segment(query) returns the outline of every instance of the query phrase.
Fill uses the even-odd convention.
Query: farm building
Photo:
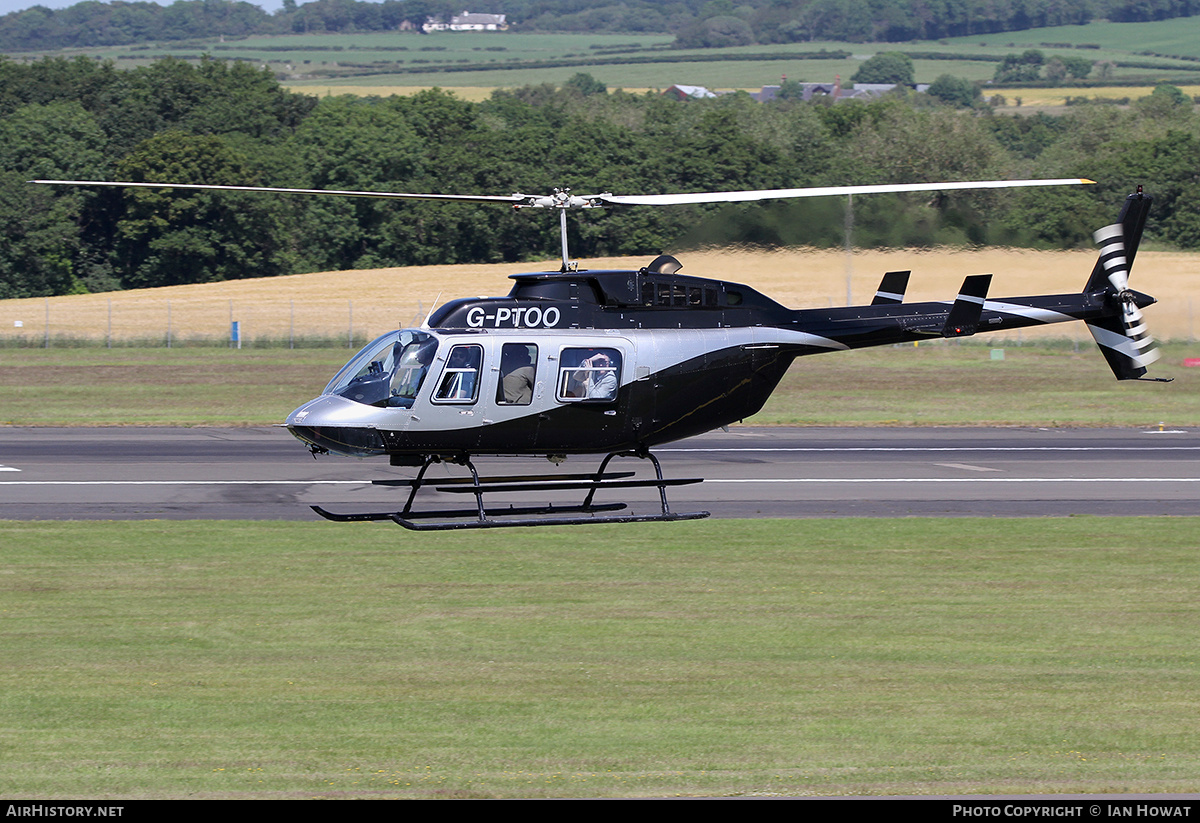
[[[428,17],[423,27],[424,32],[443,31],[502,31],[508,29],[505,14],[476,13],[465,11],[458,15],[453,15],[448,23],[439,18]]]

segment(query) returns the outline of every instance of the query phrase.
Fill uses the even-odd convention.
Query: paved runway
[[[1200,515],[1200,432],[1126,429],[848,429],[740,427],[675,443],[656,451],[668,477],[704,477],[704,483],[669,490],[674,511],[709,510],[714,517],[972,516],[1161,515]],[[285,429],[47,428],[0,428],[0,519],[318,519],[309,505],[350,512],[397,508],[398,490],[371,484],[371,480],[413,476],[411,470],[390,468],[385,461],[311,456]],[[557,469],[542,458],[478,458],[480,474],[577,472],[595,470],[597,458],[573,457]],[[640,489],[623,494],[636,514],[657,510],[657,490]],[[611,470],[637,469],[639,477],[653,476],[645,460],[614,460]],[[492,503],[542,503],[563,497],[498,495]],[[428,492],[435,507],[460,506],[472,498]],[[436,466],[431,478],[462,475],[460,467]]]

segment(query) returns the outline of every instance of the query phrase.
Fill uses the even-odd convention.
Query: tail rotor
[[[1161,355],[1153,338],[1149,333],[1135,295],[1128,287],[1129,265],[1125,251],[1124,226],[1121,222],[1096,230],[1094,238],[1101,251],[1099,263],[1107,275],[1107,279],[1115,292],[1111,297],[1119,302],[1121,310],[1120,319],[1123,340],[1116,342],[1127,355],[1135,368],[1144,368],[1159,359]],[[1089,324],[1095,337],[1097,328]],[[1097,336],[1097,342],[1104,345]]]
[[[1141,308],[1156,301],[1148,296],[1131,290],[1128,285],[1130,266],[1138,245],[1150,198],[1140,192],[1128,200],[1118,222],[1094,232],[1094,240],[1100,248],[1100,257],[1087,287],[1088,292],[1103,292],[1103,298],[1113,303],[1116,310],[1111,315],[1087,322],[1089,329],[1117,378],[1121,380],[1145,379],[1146,367],[1159,359],[1161,354],[1148,330]]]

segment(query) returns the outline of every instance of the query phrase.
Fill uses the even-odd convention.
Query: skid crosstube
[[[468,467],[471,477],[439,479],[433,483],[435,491],[475,495],[475,508],[414,511],[413,505],[417,492],[426,485],[425,472],[439,457],[427,457],[416,478],[374,481],[376,485],[409,487],[408,500],[401,510],[341,514],[329,511],[319,506],[311,506],[316,513],[334,522],[365,522],[389,520],[411,530],[420,531],[666,521],[670,522],[708,517],[708,511],[677,513],[670,511],[665,488],[702,482],[699,478],[663,479],[660,463],[651,453],[614,453],[606,456],[596,473],[564,475],[511,475],[480,478],[468,456],[461,456],[452,461]],[[587,491],[583,503],[574,505],[548,504],[538,506],[484,507],[483,494],[539,491]],[[626,509],[627,503],[594,503],[593,498],[600,489],[659,488],[661,512],[652,514],[605,514]],[[634,472],[605,472],[609,462],[617,456],[634,456],[651,460],[657,478],[629,480]]]

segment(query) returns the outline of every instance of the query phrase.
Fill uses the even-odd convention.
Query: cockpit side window
[[[482,346],[475,344],[462,344],[451,347],[434,396],[434,402],[468,404],[477,401],[483,352]]]
[[[395,356],[396,365],[390,379],[390,395],[387,406],[411,407],[428,373],[437,349],[437,340],[429,335],[422,335],[403,345],[397,343],[398,350]]]

